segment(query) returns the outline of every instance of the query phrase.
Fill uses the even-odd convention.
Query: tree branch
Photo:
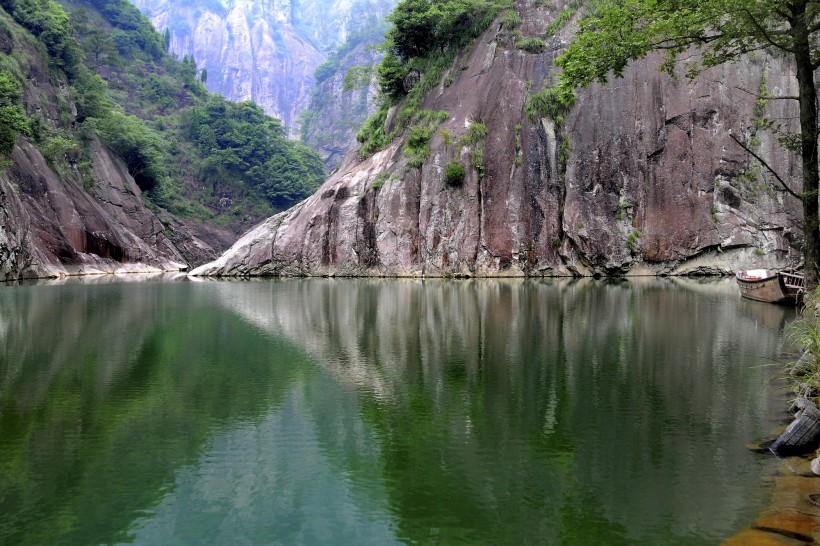
[[[741,9],[747,16],[750,23],[760,32],[767,42],[768,42],[773,46],[777,48],[788,52],[794,54],[795,50],[777,42],[771,37],[769,32],[763,27],[749,10],[744,8],[745,9]],[[788,32],[782,31],[777,31],[778,34],[785,34]]]
[[[759,99],[772,100],[799,100],[799,96],[776,96],[760,95],[747,90],[742,88],[738,86],[734,86],[734,88],[755,97]]]
[[[786,192],[797,199],[802,201],[802,196],[791,189],[771,166],[757,154],[749,148],[741,141],[732,134],[730,132],[729,135],[734,141],[763,165],[776,179],[782,186]]]

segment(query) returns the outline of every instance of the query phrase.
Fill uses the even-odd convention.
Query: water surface
[[[459,281],[310,279],[244,282],[204,281],[0,286],[0,544],[714,544],[751,523],[768,499],[767,479],[776,463],[743,447],[770,431],[783,399],[774,393],[772,364],[781,354],[780,332],[793,313],[785,308],[741,300],[731,282],[648,280],[634,282],[483,280]]]

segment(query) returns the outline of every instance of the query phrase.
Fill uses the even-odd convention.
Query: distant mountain
[[[253,100],[263,107],[267,113],[281,119],[286,126],[293,128],[298,124],[300,112],[308,108],[310,95],[315,85],[314,71],[352,36],[381,23],[395,4],[395,0],[167,0],[134,0],[137,7],[146,14],[161,33],[168,33],[170,51],[182,56],[194,55],[198,68],[207,72],[206,84],[209,90],[221,93],[231,100]],[[373,43],[381,42],[381,35],[376,35]],[[359,123],[367,116],[357,117]]]

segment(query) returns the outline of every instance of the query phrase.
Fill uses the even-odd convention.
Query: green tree
[[[118,110],[113,110],[104,119],[88,119],[105,145],[123,159],[139,187],[144,191],[152,190],[163,181],[167,174],[165,164],[165,151],[170,146],[160,133],[150,128],[141,120],[135,116],[127,115]]]
[[[556,62],[563,69],[559,85],[567,92],[576,87],[585,87],[596,81],[605,84],[611,75],[621,77],[629,62],[644,57],[654,51],[664,52],[667,58],[662,68],[672,75],[678,59],[695,48],[701,52],[699,60],[688,60],[688,77],[693,78],[706,68],[736,61],[752,51],[765,51],[791,59],[795,65],[799,93],[791,98],[799,103],[799,133],[793,136],[780,130],[779,137],[783,145],[799,154],[802,162],[802,189],[795,191],[759,157],[755,155],[790,194],[800,199],[803,208],[805,241],[804,251],[806,280],[810,287],[817,286],[820,257],[820,218],[818,214],[818,110],[815,72],[820,66],[820,0],[602,0],[593,4],[581,21],[579,30],[570,46]],[[746,145],[736,139],[738,143],[752,153]]]
[[[26,128],[26,118],[20,103],[21,91],[20,84],[11,74],[4,70],[0,70],[0,156],[8,156],[12,151],[19,133],[24,132]]]

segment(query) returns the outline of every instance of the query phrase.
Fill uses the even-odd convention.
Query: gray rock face
[[[496,23],[467,51],[460,54],[421,107],[449,113],[431,140],[429,156],[420,168],[410,166],[403,150],[404,136],[382,151],[361,161],[354,155],[311,198],[255,227],[218,260],[194,271],[194,275],[361,275],[445,276],[696,273],[729,272],[740,267],[780,266],[799,260],[800,204],[766,180],[728,134],[753,136],[754,97],[740,89],[757,90],[764,73],[774,94],[789,94],[795,85],[792,70],[781,61],[764,57],[705,72],[693,86],[657,73],[657,57],[632,65],[623,78],[604,88],[596,87],[583,91],[560,129],[548,118],[532,124],[524,115],[526,98],[552,73],[554,51],[568,41],[570,29],[553,38],[548,54],[530,54],[516,49]],[[758,136],[760,152],[782,173],[799,173],[799,164],[762,133]],[[550,7],[527,7],[521,11],[524,36],[537,34],[557,12]],[[455,160],[468,169],[462,186],[453,188],[444,183],[444,168]],[[458,145],[470,124],[484,122],[488,133],[483,144]],[[768,112],[773,116],[790,115],[788,101],[775,101]],[[479,148],[483,151],[484,176],[470,165]]]
[[[91,144],[93,186],[86,190],[78,173],[56,174],[33,145],[21,138],[12,154],[12,165],[0,174],[0,280],[100,273],[177,271],[212,258],[217,255],[211,246],[193,235],[193,230],[179,222],[168,219],[163,223],[158,216],[145,207],[140,190],[122,162],[97,142]]]
[[[253,100],[265,109],[267,113],[282,120],[286,126],[293,127],[297,124],[298,114],[308,106],[310,93],[314,85],[313,72],[332,49],[344,42],[348,35],[366,23],[368,16],[385,17],[394,4],[394,0],[267,0],[260,2],[248,0],[224,0],[216,2],[203,2],[194,9],[190,3],[179,0],[135,0],[135,5],[148,16],[160,33],[169,28],[171,39],[170,50],[180,55],[194,55],[199,68],[207,70],[207,87],[233,101]]]
[[[357,146],[356,133],[365,121],[378,108],[378,85],[375,72],[371,70],[368,78],[364,76],[360,85],[352,89],[345,89],[345,76],[352,67],[373,67],[381,61],[382,54],[369,46],[382,42],[387,23],[371,16],[372,25],[352,36],[332,54],[326,63],[327,70],[318,71],[320,77],[311,93],[308,108],[300,117],[301,140],[317,151],[323,157],[326,167],[331,171],[341,164],[346,154]]]

